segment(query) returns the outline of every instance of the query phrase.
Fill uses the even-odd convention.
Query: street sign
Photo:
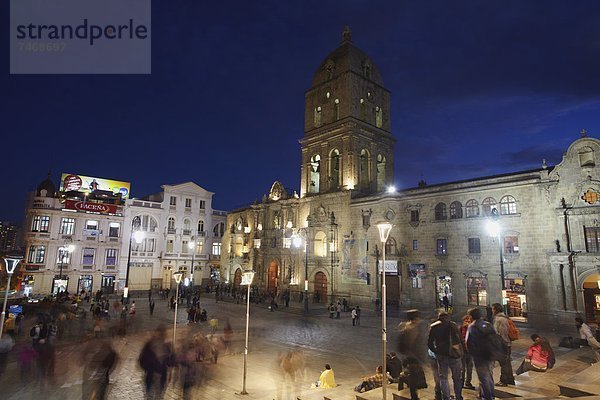
[[[242,274],[242,278],[241,285],[250,285],[252,282],[255,272],[253,271],[247,271],[249,272],[245,272]]]

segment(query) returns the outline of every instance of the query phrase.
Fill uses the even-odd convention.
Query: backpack
[[[520,335],[519,329],[517,328],[515,324],[509,317],[504,317],[507,319],[508,323],[508,336],[511,341],[514,341],[519,339]]]
[[[477,331],[478,331],[476,347],[472,346],[468,347],[472,355],[490,361],[501,361],[506,358],[507,350],[506,345],[502,337],[495,332],[489,323],[484,321],[479,326],[476,322],[474,326]]]

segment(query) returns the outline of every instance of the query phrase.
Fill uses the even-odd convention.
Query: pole
[[[175,349],[176,333],[177,316],[178,308],[178,304],[179,300],[178,296],[179,288],[179,282],[177,282],[176,290],[175,307],[174,319],[173,334],[173,350]]]
[[[195,253],[196,249],[196,245],[194,241],[194,245],[192,251],[192,255],[190,271],[190,276],[189,280],[193,290],[193,284],[194,260]]]
[[[309,310],[308,293],[308,235],[307,235],[305,243],[305,276],[304,297],[304,314],[308,314]]]
[[[10,284],[12,275],[12,273],[8,273],[7,288],[6,286],[5,294],[2,311],[0,325],[0,340],[2,337],[3,332],[6,310],[8,296],[8,292],[10,288]]]
[[[505,295],[506,291],[505,276],[504,268],[503,251],[503,246],[501,238],[501,234],[499,232],[498,237],[499,246],[500,268],[501,290],[501,301],[504,312],[508,317],[508,304],[505,303]]]
[[[386,328],[386,294],[385,271],[385,243],[382,246],[382,261],[383,261],[381,270],[382,290],[382,371],[383,375],[382,390],[383,400],[387,400],[386,393],[387,384],[386,351],[387,343]]]
[[[125,282],[124,290],[123,295],[123,303],[127,304],[128,302],[128,290],[129,292],[128,286],[130,267],[130,262],[132,247],[132,240],[133,226],[133,222],[132,225],[132,229],[130,233],[129,244],[128,253],[127,264]]]
[[[246,321],[245,342],[245,347],[243,359],[243,391],[239,394],[245,395],[249,393],[246,390],[247,366],[248,343],[249,337],[249,310],[250,288],[250,284],[248,284],[247,293]]]

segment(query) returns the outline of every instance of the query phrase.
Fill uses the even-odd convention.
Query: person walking
[[[398,326],[397,349],[404,357],[404,361],[410,358],[419,364],[423,368],[428,365],[430,366],[435,383],[435,400],[441,400],[441,390],[439,384],[439,376],[437,372],[437,361],[428,356],[428,325],[423,321],[419,310],[413,309],[406,312],[407,321],[401,322]]]
[[[356,325],[357,311],[356,307],[354,307],[351,312],[352,324],[354,326]]]
[[[149,305],[149,309],[151,317],[153,314],[153,313],[155,306],[155,301],[152,299],[151,298]]]
[[[464,353],[462,359],[462,376],[463,388],[473,390],[476,388],[472,384],[473,359],[465,344],[464,349]],[[468,327],[473,321],[470,315],[467,314],[462,317],[463,322],[460,328],[460,332],[464,344],[466,341],[466,336]]]
[[[336,308],[336,319],[340,319],[340,317],[342,309],[341,303],[338,300]]]
[[[496,334],[492,325],[483,319],[483,314],[480,308],[474,308],[467,311],[473,320],[468,328],[466,338],[466,345],[469,352],[473,358],[475,368],[479,381],[479,398],[482,400],[494,400],[494,395],[493,364],[492,356],[488,350],[489,348],[490,335]]]
[[[439,378],[439,384],[442,397],[442,400],[450,400],[450,392],[448,380],[448,370],[450,369],[452,376],[455,400],[462,400],[461,358],[463,354],[463,345],[462,338],[455,323],[451,321],[449,316],[445,311],[441,311],[438,316],[437,320],[431,324],[428,337],[428,349],[435,354],[437,363],[437,371]],[[460,345],[457,347],[453,347],[453,345]],[[460,350],[454,351],[457,348]]]
[[[511,340],[509,336],[509,317],[504,312],[502,305],[498,303],[494,303],[492,306],[492,312],[494,316],[493,321],[494,329],[498,335],[500,335],[505,345],[505,353],[503,359],[499,361],[501,371],[499,380],[496,384],[496,386],[500,386],[515,385],[511,362]]]
[[[355,322],[356,320],[356,325],[360,325],[361,310],[359,306],[358,305],[355,307],[356,311],[356,315]]]
[[[166,333],[164,327],[160,326],[155,330],[153,335],[145,344],[140,354],[138,361],[145,374],[145,387],[147,398],[161,398],[166,387],[168,374],[168,368],[173,365],[173,355],[170,346],[165,342]],[[157,374],[159,379],[157,385],[156,378]]]
[[[329,308],[329,318],[333,319],[336,311],[335,306],[333,303],[330,303]]]
[[[576,317],[575,319],[578,331],[580,335],[580,339],[582,340],[583,344],[589,346],[592,350],[594,354],[596,362],[600,362],[600,343],[596,339],[593,334],[591,329],[588,324],[585,323],[582,318]]]

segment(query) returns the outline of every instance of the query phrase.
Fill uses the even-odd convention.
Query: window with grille
[[[456,201],[451,203],[450,208],[450,219],[461,219],[462,217],[462,205],[460,202]]]
[[[447,218],[447,213],[446,204],[442,203],[438,203],[435,208],[435,220],[439,221],[440,220],[446,220]]]
[[[478,238],[469,238],[468,241],[468,250],[469,254],[479,254],[481,253],[480,246],[480,239]]]
[[[220,255],[221,255],[221,243],[213,243],[212,246],[212,254],[217,256]]]
[[[479,206],[477,201],[472,199],[467,202],[465,206],[465,213],[467,218],[478,217],[479,215]]]
[[[49,228],[49,224],[50,218],[49,216],[45,216],[35,215],[32,221],[32,227],[31,231],[34,232],[48,232]]]
[[[517,212],[516,199],[512,196],[504,196],[500,201],[500,214],[505,215],[516,214]]]
[[[600,252],[600,227],[584,227],[584,233],[586,241],[586,251],[591,253],[595,253]]]
[[[496,200],[491,197],[487,197],[489,198],[485,198],[482,202],[482,212],[484,216],[491,216],[492,214],[492,209],[496,207]]]
[[[504,239],[504,253],[507,254],[518,253],[519,251],[518,241],[518,237],[516,236],[505,236]]]

